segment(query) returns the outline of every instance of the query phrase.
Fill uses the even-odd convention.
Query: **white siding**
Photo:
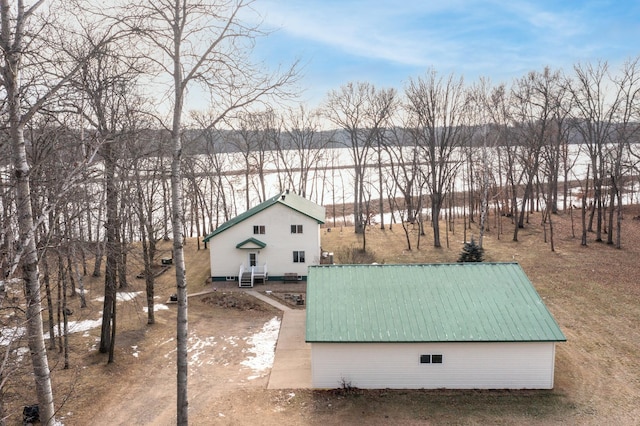
[[[307,276],[307,266],[320,263],[320,236],[319,225],[317,221],[281,204],[275,204],[215,236],[210,241],[210,254],[211,276],[237,276],[241,264],[248,266],[248,252],[253,251],[258,252],[258,265],[262,266],[266,261],[270,276],[280,276],[286,273],[294,273]],[[236,245],[245,240],[252,237],[266,244],[265,248],[257,250],[237,249]],[[305,251],[305,263],[293,263],[293,251]],[[253,234],[253,225],[265,225],[265,234]],[[303,234],[291,234],[291,225],[303,225]]]
[[[512,343],[363,343],[312,343],[312,387],[317,388],[338,388],[345,382],[359,388],[370,388],[427,389],[438,388],[463,389],[553,389],[555,349],[555,342],[516,342]],[[420,364],[420,355],[442,354],[443,364]]]

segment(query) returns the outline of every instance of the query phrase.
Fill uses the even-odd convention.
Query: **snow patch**
[[[30,353],[30,350],[29,349],[25,347],[20,347],[22,348],[17,348],[16,353],[18,363],[19,362],[21,362],[24,358],[26,356]]]
[[[246,351],[253,353],[254,355],[241,362],[241,364],[250,368],[255,372],[259,373],[272,367],[275,355],[275,349],[280,327],[280,321],[278,317],[275,317],[263,325],[262,330],[247,339],[247,343],[253,346]],[[255,379],[260,376],[250,376],[249,380]]]
[[[17,327],[13,328],[4,328],[0,329],[0,346],[6,346],[15,340],[20,338],[26,334],[26,329],[23,327]],[[89,320],[77,321],[68,321],[68,327],[69,333],[73,333],[84,332],[101,326],[102,321],[101,319],[93,320],[87,319]],[[58,336],[58,328],[55,326],[54,331],[55,335]],[[45,340],[49,338],[49,334],[47,331],[44,335]]]
[[[69,321],[68,325],[68,329],[70,333],[74,333],[88,331],[95,328],[101,327],[102,322],[102,318],[94,320],[87,319],[89,320],[75,321]]]
[[[190,356],[190,364],[197,366],[200,366],[205,362],[201,360],[201,356],[206,352],[206,348],[216,345],[215,337],[208,337],[204,339],[200,339],[197,335],[192,335],[188,340],[188,346],[187,350]]]
[[[89,337],[88,331],[100,327],[102,323],[102,312],[99,312],[100,318],[95,320],[90,319],[79,321],[68,321],[68,329],[69,333],[75,333],[84,332],[83,337]],[[23,337],[26,333],[25,327],[8,327],[4,328],[0,328],[0,346],[7,346],[13,341]],[[124,301],[131,301],[141,294],[143,292],[117,292],[117,300],[121,302]],[[162,304],[154,304],[154,311],[168,310],[169,306]],[[93,300],[100,301],[104,301],[104,297],[100,297]],[[49,338],[49,334],[47,331],[44,335],[45,340]],[[58,329],[56,326],[54,330],[56,337],[58,336]],[[148,313],[148,307],[143,307],[144,311]]]
[[[170,308],[166,305],[162,304],[154,304],[154,312],[160,311],[163,310],[167,310]],[[145,313],[148,313],[148,306],[146,306],[142,308]]]
[[[9,327],[0,329],[0,346],[7,346],[15,340],[20,338],[25,335],[26,331],[25,327]]]
[[[141,291],[137,292],[117,292],[116,297],[117,302],[130,301],[134,299],[142,293]],[[104,296],[100,296],[92,300],[100,302],[104,302]]]

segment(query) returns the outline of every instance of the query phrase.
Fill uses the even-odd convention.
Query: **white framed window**
[[[263,225],[254,225],[253,228],[253,234],[265,234],[265,226]]]
[[[293,262],[296,263],[305,263],[305,252],[303,251],[293,251]]]
[[[302,234],[303,232],[303,225],[291,225],[291,233],[294,234]]]

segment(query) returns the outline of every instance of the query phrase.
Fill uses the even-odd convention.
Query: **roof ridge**
[[[325,215],[323,207],[305,198],[287,190],[266,200],[225,222],[204,238],[203,241],[207,242],[214,236],[219,234],[241,222],[270,207],[276,204],[282,204],[307,216],[318,221],[320,223],[324,223]],[[294,197],[287,197],[292,195]]]

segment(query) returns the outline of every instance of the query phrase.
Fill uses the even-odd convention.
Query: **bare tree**
[[[260,201],[266,200],[268,196],[268,192],[266,186],[266,176],[268,164],[272,164],[277,155],[276,148],[281,138],[282,132],[281,122],[273,109],[270,107],[259,114],[259,122],[260,136],[258,139],[258,148],[253,154],[255,161],[259,185]]]
[[[120,193],[118,179],[123,179],[123,169],[118,172],[118,160],[122,153],[123,139],[131,124],[125,117],[133,107],[130,103],[135,102],[134,86],[140,73],[140,59],[124,57],[118,53],[123,50],[122,46],[112,45],[105,45],[95,54],[93,59],[84,63],[77,77],[72,80],[82,102],[72,104],[77,113],[81,114],[97,140],[104,165],[104,177],[106,208],[106,220],[105,227],[106,239],[105,294],[99,351],[103,353],[110,353],[109,362],[113,362],[113,348],[115,344],[111,336],[115,334],[114,330],[116,302],[116,283],[120,274],[120,284],[123,285],[124,251],[121,218],[127,216],[119,214],[124,198]],[[88,34],[85,42],[88,46],[95,44],[92,34]]]
[[[575,75],[568,83],[573,102],[572,115],[575,119],[575,129],[580,134],[587,149],[590,160],[594,194],[594,202],[589,221],[589,229],[591,232],[594,215],[597,211],[596,226],[596,241],[602,241],[602,229],[604,217],[603,183],[605,175],[605,148],[612,136],[614,119],[620,105],[620,90],[610,86],[609,69],[607,62],[599,62],[595,65],[587,64],[579,64],[574,67]]]
[[[609,231],[607,237],[607,244],[614,244],[614,211],[617,210],[615,230],[615,246],[618,250],[621,246],[622,198],[622,193],[625,180],[632,168],[632,162],[629,154],[632,141],[636,141],[640,128],[638,122],[640,115],[638,109],[638,103],[640,99],[640,71],[638,67],[640,58],[636,58],[624,64],[621,75],[613,80],[620,95],[619,109],[616,114],[614,135],[611,147],[607,151],[607,161],[609,165],[611,194],[609,214]],[[617,209],[613,209],[617,203]]]
[[[286,112],[284,120],[284,136],[278,139],[277,152],[288,183],[293,190],[304,197],[308,197],[308,187],[310,175],[313,166],[318,164],[324,157],[324,149],[328,146],[329,138],[320,131],[319,111],[309,111],[301,104],[298,108],[291,108]]]
[[[354,169],[354,210],[355,232],[360,233],[364,232],[365,219],[364,214],[365,189],[364,184],[366,166],[370,155],[370,151],[379,132],[388,122],[390,116],[393,112],[396,94],[394,89],[383,89],[379,90],[369,83],[361,82],[357,83],[350,83],[330,92],[324,110],[326,115],[333,123],[346,132],[347,140],[343,143],[349,150],[352,158]]]
[[[220,221],[225,222],[231,218],[231,213],[227,198],[227,193],[226,188],[231,186],[225,173],[229,171],[232,160],[227,153],[227,137],[228,131],[220,131],[210,127],[210,123],[215,122],[216,118],[212,113],[200,113],[193,111],[190,116],[201,130],[200,137],[202,138],[205,149],[207,177],[209,180],[209,202],[212,206],[212,210],[208,219],[208,229],[205,229],[205,234],[214,230],[219,225]]]
[[[487,80],[482,79],[469,93],[469,97],[468,101],[470,105],[469,114],[471,114],[475,130],[474,134],[475,138],[470,139],[466,155],[468,163],[473,163],[474,159],[473,152],[480,146],[480,187],[481,199],[478,246],[483,249],[483,242],[484,236],[487,226],[487,220],[489,205],[490,177],[492,174],[490,157],[491,153],[495,151],[495,142],[497,138],[495,133],[490,133],[491,125],[489,113],[495,105],[492,104],[491,99],[492,92],[494,91]],[[473,186],[473,174],[470,168],[469,198],[472,198]]]
[[[46,424],[55,423],[54,402],[43,334],[38,256],[35,233],[38,222],[31,205],[31,190],[29,180],[30,166],[27,160],[25,145],[25,126],[81,68],[84,58],[93,53],[95,46],[81,58],[64,57],[64,44],[73,42],[65,37],[65,30],[60,27],[54,37],[53,27],[54,17],[46,14],[47,10],[42,7],[46,2],[38,0],[29,5],[22,0],[15,3],[5,0],[0,0],[0,44],[2,59],[0,70],[0,86],[5,90],[10,143],[12,150],[12,165],[15,176],[16,194],[15,198],[19,231],[17,255],[21,261],[27,310],[27,331],[41,418]],[[71,23],[64,22],[68,28]],[[54,43],[63,44],[54,47]],[[104,35],[98,44],[104,40]]]
[[[12,161],[15,176],[16,192],[16,210],[18,214],[19,242],[18,256],[22,257],[24,287],[27,306],[27,326],[29,338],[29,346],[35,379],[37,395],[42,418],[47,424],[56,422],[50,375],[43,334],[38,262],[35,234],[35,220],[31,204],[31,194],[29,182],[29,167],[26,154],[24,134],[25,125],[36,111],[28,111],[26,115],[23,109],[21,74],[25,51],[29,48],[25,32],[29,21],[44,1],[40,1],[29,7],[20,2],[13,6],[8,0],[0,0],[1,21],[0,36],[0,46],[2,51],[1,84],[6,93]]]
[[[237,115],[234,120],[229,120],[229,125],[234,129],[229,138],[229,144],[236,148],[241,156],[244,163],[243,171],[245,182],[245,203],[247,211],[251,206],[251,187],[256,185],[251,178],[255,173],[258,177],[258,184],[257,193],[259,201],[266,199],[266,190],[264,177],[266,164],[266,157],[268,149],[267,132],[269,132],[269,124],[272,113],[268,111],[264,112],[252,111],[250,112],[243,112]]]
[[[267,95],[278,93],[284,94],[284,87],[294,79],[295,72],[293,68],[268,76],[254,68],[248,55],[256,36],[261,34],[258,27],[243,21],[241,17],[244,10],[250,12],[250,1],[153,0],[146,0],[125,6],[120,16],[126,16],[123,21],[134,33],[142,35],[147,43],[155,52],[152,57],[159,69],[162,77],[171,79],[169,94],[171,100],[170,123],[167,127],[171,134],[172,155],[171,172],[171,206],[174,262],[176,275],[177,299],[177,424],[182,425],[188,424],[187,378],[188,374],[187,347],[188,324],[187,289],[184,255],[184,225],[182,174],[183,140],[183,115],[188,88],[200,87],[208,93],[217,116],[209,126],[213,128],[230,111],[246,106]]]
[[[523,171],[525,188],[522,198],[522,207],[516,224],[517,228],[523,228],[526,209],[526,203],[533,195],[534,186],[541,164],[543,148],[550,144],[551,125],[553,118],[553,110],[557,105],[554,92],[559,88],[560,79],[559,72],[551,72],[547,67],[541,73],[532,72],[517,81],[513,89],[513,109],[515,125],[518,131],[518,138],[521,143],[518,158]]]
[[[511,130],[510,126],[511,120],[511,115],[509,93],[504,85],[502,84],[493,88],[486,99],[485,104],[488,120],[496,139],[496,157],[497,161],[495,174],[498,180],[496,197],[499,201],[496,216],[499,221],[503,214],[512,214],[511,202],[506,185],[509,180],[503,181],[503,176],[512,176],[513,172],[508,171],[513,169],[511,164],[507,165],[507,174],[503,170],[503,163],[502,159],[505,149],[509,145]]]
[[[128,168],[133,171],[132,182],[135,187],[135,197],[132,201],[134,205],[133,209],[137,218],[142,250],[147,303],[147,324],[155,324],[154,301],[155,274],[152,267],[154,263],[157,250],[157,243],[162,227],[157,217],[164,201],[160,195],[164,172],[158,151],[149,140],[141,135],[142,131],[138,131],[128,142],[127,146],[130,157]],[[145,122],[144,118],[140,117],[135,122]]]
[[[446,193],[452,186],[453,180],[461,163],[460,150],[467,136],[464,124],[467,118],[465,114],[466,104],[466,95],[462,78],[456,79],[451,75],[446,79],[438,76],[432,69],[424,78],[412,79],[405,90],[407,101],[407,112],[415,117],[416,128],[412,129],[420,143],[422,154],[427,163],[428,171],[428,186],[431,192],[431,207],[432,223],[434,234],[434,247],[441,247],[439,219]]]
[[[589,191],[589,177],[590,175],[589,170],[592,164],[589,164],[587,168],[584,187],[582,188],[581,219],[581,246],[587,246],[587,226],[586,222],[587,202],[587,195]]]
[[[353,205],[355,233],[364,233],[363,200],[363,185],[365,164],[371,146],[372,136],[370,131],[365,124],[368,104],[373,95],[375,88],[368,83],[361,82],[356,84],[350,83],[330,92],[326,106],[325,115],[336,125],[347,133],[347,140],[342,143],[349,149],[352,158],[354,170]]]
[[[396,91],[393,89],[378,92],[373,101],[374,106],[373,113],[377,115],[373,148],[376,154],[378,190],[378,206],[380,221],[380,229],[385,230],[384,211],[384,186],[386,182],[383,171],[386,162],[384,156],[388,152],[385,148],[388,144],[388,140],[392,138],[391,132],[393,128],[393,121],[398,111],[400,104]]]
[[[397,190],[400,191],[401,197],[397,197],[395,193],[389,194],[389,198],[400,218],[401,225],[405,234],[407,245],[407,250],[412,250],[410,234],[410,227],[415,225],[418,214],[422,207],[422,194],[425,184],[424,174],[421,169],[420,160],[420,149],[417,139],[413,137],[412,133],[400,128],[391,129],[391,137],[389,143],[386,147],[390,165],[391,176]]]
[[[550,94],[551,100],[552,115],[549,128],[549,143],[543,146],[542,156],[543,158],[543,170],[547,183],[547,193],[546,197],[552,214],[558,214],[558,197],[560,176],[563,175],[563,210],[566,210],[566,205],[568,190],[567,175],[571,162],[576,160],[569,157],[569,139],[570,135],[569,116],[571,96],[569,96],[565,85],[561,81],[554,83],[553,89]]]

